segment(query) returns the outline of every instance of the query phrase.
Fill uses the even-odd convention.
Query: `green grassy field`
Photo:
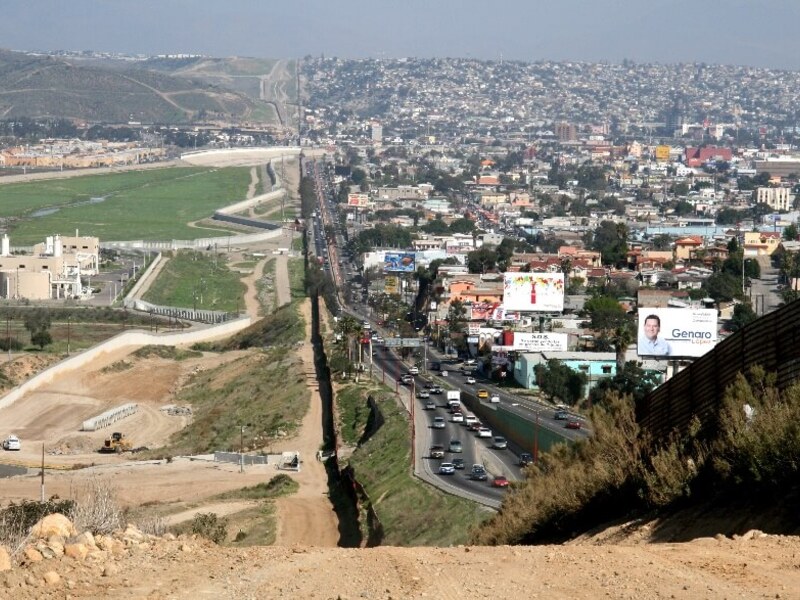
[[[143,239],[150,240],[192,239],[214,235],[230,235],[230,230],[189,227],[187,223],[209,217],[216,209],[244,198],[250,180],[248,168],[214,169],[174,167],[166,168],[4,185],[0,186],[0,218],[11,219],[10,236],[14,245],[25,245],[35,243],[56,232],[71,234],[78,228],[82,234],[98,236],[102,241]],[[37,212],[43,213],[57,209],[52,213],[35,216]],[[93,198],[106,198],[102,201],[92,201]]]
[[[155,304],[180,307],[233,312],[244,308],[243,297],[247,287],[240,281],[240,275],[229,270],[223,258],[191,251],[183,251],[170,258],[142,299]]]
[[[175,402],[192,405],[193,415],[192,423],[176,434],[167,447],[156,452],[162,455],[210,452],[216,450],[238,450],[240,446],[241,424],[249,424],[244,433],[245,448],[268,450],[271,444],[281,433],[290,434],[296,430],[308,409],[310,398],[300,360],[286,353],[285,349],[276,349],[265,352],[252,352],[218,367],[196,374],[187,385],[178,392]]]

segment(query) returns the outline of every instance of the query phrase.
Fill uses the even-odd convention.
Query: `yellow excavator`
[[[100,449],[100,453],[115,453],[119,454],[123,452],[131,451],[132,446],[131,442],[126,439],[124,434],[119,432],[113,432],[110,438],[106,438],[103,445]]]

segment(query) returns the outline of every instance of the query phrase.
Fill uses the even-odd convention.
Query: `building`
[[[97,273],[99,262],[99,239],[92,237],[74,237],[48,236],[44,243],[35,245],[32,255],[11,254],[8,235],[4,235],[0,244],[0,297],[8,299],[44,300],[83,297],[83,289],[81,276]]]
[[[779,211],[789,211],[792,207],[794,199],[789,188],[781,187],[758,187],[754,192],[754,200],[758,203],[768,204],[773,209]]]
[[[371,122],[371,140],[374,145],[381,145],[383,137],[382,125],[377,122]]]
[[[753,232],[751,231],[744,234],[744,240],[743,249],[745,257],[764,256],[771,256],[779,247],[781,243],[781,234],[777,232]]]
[[[520,353],[514,365],[514,380],[527,389],[538,389],[535,374],[535,367],[540,364],[545,364],[551,359],[557,359],[574,371],[584,373],[588,379],[585,391],[586,396],[601,378],[613,377],[616,373],[616,354],[609,352],[550,352],[546,353]]]
[[[577,140],[577,130],[574,124],[563,122],[555,124],[555,134],[559,141],[560,142],[569,142]]]

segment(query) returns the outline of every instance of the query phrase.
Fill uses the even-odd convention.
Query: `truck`
[[[446,393],[446,398],[448,402],[448,404],[451,400],[455,400],[459,402],[461,398],[461,394],[460,390],[448,390]]]

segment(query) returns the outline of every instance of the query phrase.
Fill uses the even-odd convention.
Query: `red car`
[[[581,429],[581,423],[578,419],[571,418],[567,420],[565,424],[565,428],[572,429]]]
[[[498,476],[493,479],[492,484],[493,487],[503,488],[509,486],[509,482],[506,477]]]

